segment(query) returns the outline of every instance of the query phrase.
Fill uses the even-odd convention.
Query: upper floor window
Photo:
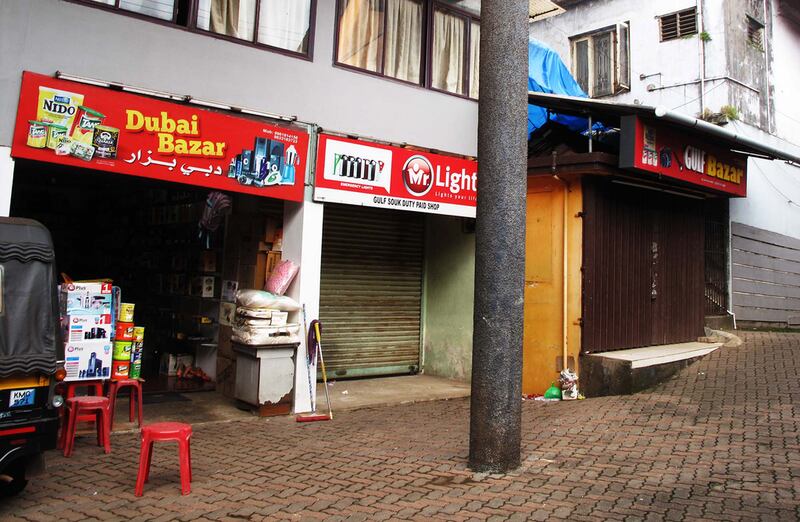
[[[315,0],[78,0],[80,1],[105,5],[111,8],[165,21],[189,28],[212,33],[230,39],[262,46],[266,46],[303,55],[310,54],[311,19]]]
[[[629,27],[627,23],[620,23],[615,26],[571,38],[572,62],[573,75],[580,86],[591,97],[597,97],[615,94],[623,90],[630,90],[630,64]]]
[[[676,39],[692,35],[697,33],[697,17],[696,8],[692,7],[681,11],[664,15],[658,17],[660,33],[660,39],[662,42]]]
[[[761,51],[764,51],[764,41],[763,34],[764,24],[763,24],[754,18],[748,15],[746,16],[747,32],[747,42],[753,47]]]
[[[479,0],[450,1],[426,0],[338,0],[338,24],[336,59],[337,63],[427,87],[473,98],[478,97]]]

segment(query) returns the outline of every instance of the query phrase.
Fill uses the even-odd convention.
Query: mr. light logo
[[[403,181],[406,189],[410,194],[419,197],[423,196],[429,192],[433,186],[434,181],[433,176],[433,168],[430,162],[424,156],[416,155],[409,158],[405,163],[402,170]]]

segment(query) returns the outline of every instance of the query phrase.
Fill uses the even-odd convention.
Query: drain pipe
[[[700,105],[700,114],[702,118],[705,111],[705,80],[706,74],[705,51],[704,28],[703,5],[703,0],[697,0],[696,5],[699,26],[698,29],[699,50],[700,66],[700,93],[699,97]]]
[[[562,279],[562,370],[568,369],[568,207],[569,183],[554,173],[553,177],[562,183],[563,187],[562,222],[562,250],[563,254]],[[554,166],[555,164],[555,153],[554,155]]]

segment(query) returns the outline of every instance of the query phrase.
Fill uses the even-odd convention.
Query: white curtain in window
[[[119,6],[122,9],[127,10],[141,14],[158,18],[164,20],[172,20],[174,15],[174,0],[121,0]],[[113,4],[113,2],[108,3]]]
[[[284,49],[303,53],[307,52],[311,5],[311,0],[261,0],[258,35],[258,42]]]
[[[416,83],[420,83],[420,72],[423,10],[421,1],[415,0],[386,0],[386,7],[385,56],[385,65],[384,74],[399,79]]]
[[[480,56],[479,52],[480,46],[480,26],[477,22],[472,22],[470,28],[470,75],[469,73],[470,88],[469,97],[477,99],[479,95],[479,74]]]
[[[432,87],[455,93],[464,94],[463,70],[464,66],[465,34],[465,26],[464,19],[438,10],[434,14],[434,26],[432,56]]]
[[[383,18],[382,6],[383,0],[346,0],[339,22],[338,49],[338,62],[371,71],[381,71],[382,65]]]
[[[238,29],[239,38],[250,41],[254,41],[256,4],[258,0],[238,0],[239,4],[239,16],[237,29]],[[219,1],[233,1],[231,0],[216,0]]]

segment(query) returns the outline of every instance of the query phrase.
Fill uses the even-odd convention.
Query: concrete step
[[[581,356],[581,385],[583,393],[588,397],[597,396],[630,394],[649,388],[663,381],[684,367],[719,348],[724,343],[687,342],[683,343],[653,346],[631,349],[588,354]]]
[[[734,330],[734,325],[733,316],[725,314],[727,315],[723,315],[705,316],[705,326],[712,329],[717,330]]]

